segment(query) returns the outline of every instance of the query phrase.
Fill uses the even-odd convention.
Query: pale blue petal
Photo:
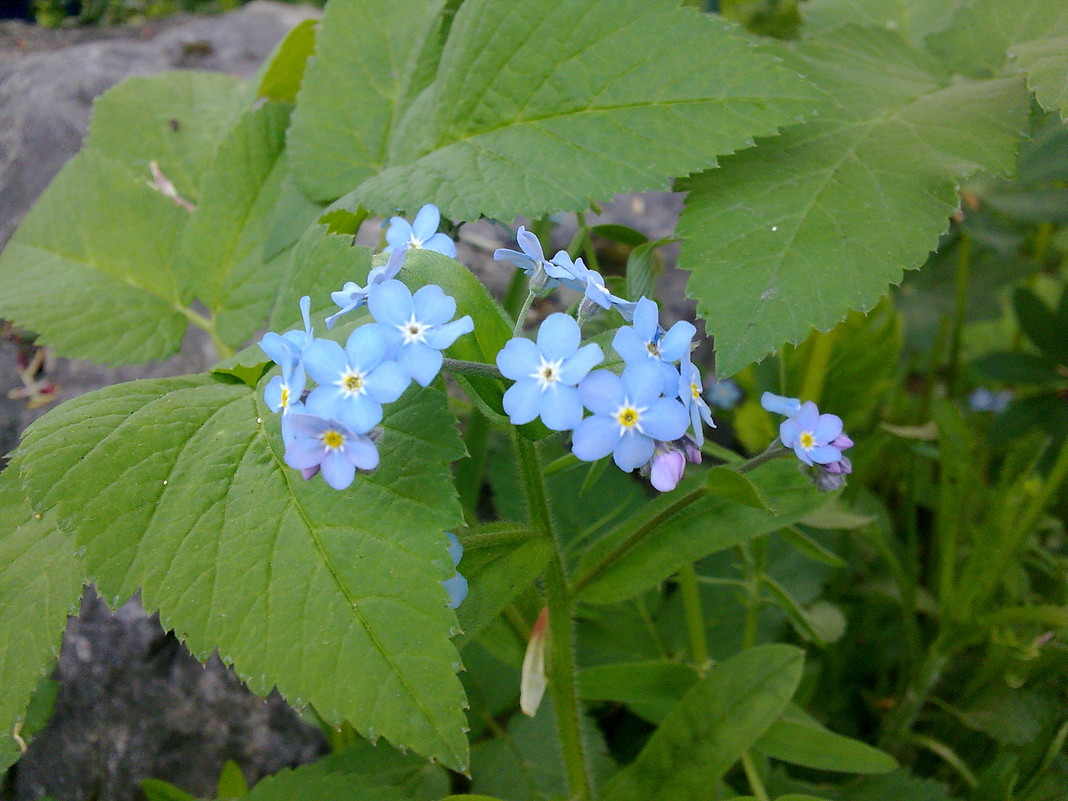
[[[324,456],[321,465],[322,476],[328,485],[337,490],[343,490],[351,485],[355,476],[355,468],[340,451],[329,451]]]
[[[650,354],[647,346],[648,342],[641,337],[633,327],[626,326],[619,329],[613,339],[612,346],[627,364],[637,363],[650,358]]]
[[[283,336],[273,332],[269,332],[260,339],[259,346],[270,359],[283,368],[291,367],[294,362],[300,358],[301,352],[299,347]]]
[[[314,380],[321,385],[333,384],[346,369],[348,365],[345,352],[338,343],[324,339],[317,339],[306,349],[304,356],[304,367]]]
[[[368,276],[368,287],[373,283],[380,283],[386,280],[393,279],[399,272],[405,260],[408,248],[403,246],[393,249],[385,266],[372,269]]]
[[[504,248],[501,248],[494,251],[494,260],[507,261],[511,263],[519,269],[529,275],[533,273],[537,265],[530,257],[523,253]]]
[[[567,358],[574,355],[580,343],[581,336],[578,324],[572,317],[560,312],[548,316],[542,323],[537,334],[537,344],[548,361],[554,361]]]
[[[285,382],[281,376],[275,376],[270,381],[264,391],[264,400],[270,409],[274,412],[279,412],[282,406],[281,399],[282,391],[285,386]]]
[[[764,392],[761,397],[761,405],[767,411],[789,417],[796,415],[800,409],[800,402],[798,399],[781,396],[768,392]]]
[[[496,359],[497,366],[505,377],[513,380],[517,380],[528,377],[535,372],[540,364],[541,352],[533,342],[524,338],[512,338],[498,353]]]
[[[412,227],[403,217],[394,217],[390,219],[386,232],[386,238],[388,245],[386,249],[387,252],[397,248],[405,248],[411,239]]]
[[[372,315],[376,321],[387,326],[398,326],[409,322],[413,309],[411,293],[404,284],[396,280],[388,280],[373,287],[368,297],[368,305]]]
[[[412,303],[416,319],[422,323],[438,326],[452,319],[456,312],[456,301],[446,294],[440,286],[430,284],[422,287],[416,291],[412,297]]]
[[[286,464],[296,469],[306,469],[320,464],[325,454],[324,446],[316,439],[301,436],[287,442],[284,457]]]
[[[468,583],[466,578],[457,572],[452,578],[441,582],[449,596],[450,600],[447,606],[452,609],[456,609],[466,598],[468,594]]]
[[[612,452],[619,440],[619,426],[612,420],[605,416],[597,415],[583,419],[574,431],[572,449],[575,456],[584,461],[595,461],[604,457]]]
[[[432,204],[426,204],[419,210],[411,227],[413,238],[424,243],[431,238],[438,229],[440,221],[440,213],[437,207]]]
[[[620,469],[629,472],[649,462],[653,455],[654,449],[654,443],[652,439],[632,429],[619,439],[613,453],[613,460]]]
[[[355,432],[360,434],[364,434],[380,422],[383,415],[381,404],[373,400],[368,395],[357,395],[347,398],[339,404],[337,418]]]
[[[416,382],[425,387],[429,385],[439,371],[443,362],[443,357],[440,352],[423,343],[415,342],[405,346],[401,350],[400,360],[411,376]]]
[[[829,414],[824,414],[819,416],[816,424],[813,430],[813,434],[817,442],[821,444],[825,444],[829,443],[837,437],[842,432],[843,422],[837,415]]]
[[[331,423],[314,413],[309,414],[294,413],[288,416],[289,420],[289,425],[295,436],[316,438],[331,427]]]
[[[439,350],[449,347],[461,336],[473,332],[474,324],[471,316],[466,316],[447,324],[433,328],[425,333],[425,341],[429,347]]]
[[[398,399],[407,388],[410,382],[410,377],[406,369],[396,361],[386,361],[381,363],[367,376],[365,385],[368,396],[373,400],[379,403],[390,403]]]
[[[795,419],[791,418],[782,422],[779,429],[780,433],[780,439],[783,445],[789,448],[798,446],[802,429]]]
[[[628,364],[624,370],[621,379],[627,396],[636,406],[641,407],[650,406],[662,393],[664,388],[663,371],[664,363],[656,359],[647,359]],[[672,382],[677,386],[677,375]]]
[[[646,297],[642,297],[636,304],[633,316],[633,328],[643,342],[650,342],[654,340],[659,326],[659,315],[657,303]]]
[[[445,532],[448,542],[447,549],[454,567],[458,565],[462,558],[463,554],[463,546],[453,532]]]
[[[503,397],[503,408],[513,425],[522,425],[530,422],[538,416],[541,406],[542,394],[536,381],[532,379],[522,379],[511,386],[505,393]]]
[[[540,410],[540,416],[544,424],[549,428],[556,431],[572,430],[580,423],[583,417],[583,409],[577,388],[564,386],[557,384],[541,393]]]
[[[802,431],[813,431],[818,423],[819,416],[819,412],[815,403],[809,401],[802,404],[798,412],[795,417]]]
[[[663,337],[658,345],[662,359],[668,362],[675,362],[681,360],[684,354],[688,354],[692,340],[696,333],[696,327],[687,321],[677,321]]]
[[[580,383],[578,388],[582,402],[586,408],[598,415],[613,415],[624,402],[624,387],[619,377],[606,370],[597,370],[586,376]]]
[[[366,436],[359,435],[346,439],[344,454],[348,462],[359,469],[370,471],[378,467],[379,461],[379,455],[376,445]]]
[[[539,262],[544,261],[544,253],[540,241],[536,235],[530,231],[526,230],[524,226],[520,226],[517,233],[517,241],[523,253],[535,262]]]
[[[682,437],[688,428],[690,423],[689,417],[681,404],[676,400],[662,398],[651,405],[641,416],[640,424],[644,432],[655,439],[663,441],[671,441]]]
[[[454,259],[457,253],[455,242],[447,235],[443,233],[437,233],[422,243],[422,249],[436,252]]]
[[[345,347],[348,365],[362,372],[373,370],[383,359],[387,350],[387,346],[379,326],[371,325],[365,325],[356,329],[350,334]]]
[[[594,367],[603,361],[603,352],[597,343],[591,343],[582,347],[572,356],[564,361],[560,370],[560,381],[565,384],[573,386],[583,379]]]
[[[829,445],[817,445],[809,450],[808,452],[812,462],[819,464],[831,464],[839,461],[843,457],[839,449]]]

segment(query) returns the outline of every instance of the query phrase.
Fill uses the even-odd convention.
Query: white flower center
[[[403,344],[408,345],[414,342],[425,342],[425,333],[434,327],[428,324],[422,323],[416,319],[414,313],[406,323],[399,324],[395,326],[402,334],[403,338]]]
[[[419,239],[412,233],[409,240],[408,245],[408,249],[421,249],[424,240]]]
[[[648,407],[639,408],[635,406],[626,398],[624,402],[613,415],[620,427],[620,436],[622,436],[631,430],[635,430],[640,433],[644,433],[640,423],[642,414]]]
[[[350,398],[360,395],[366,394],[365,381],[366,377],[364,372],[348,367],[335,383],[339,387],[346,398]]]
[[[536,370],[528,376],[537,379],[539,388],[542,392],[546,391],[551,385],[560,381],[560,372],[562,360],[548,361],[542,355],[540,364]]]

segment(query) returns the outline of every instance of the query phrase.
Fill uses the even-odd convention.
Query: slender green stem
[[[678,571],[678,580],[682,598],[693,661],[695,665],[702,674],[707,670],[709,661],[704,618],[694,564],[687,564]]]
[[[455,373],[482,376],[496,378],[503,378],[503,376],[497,367],[486,363],[447,358],[443,358],[443,369]]]
[[[760,801],[770,801],[770,798],[751,755],[751,752],[747,751],[741,757],[741,763],[750,787],[755,797]]]
[[[791,452],[789,449],[781,445],[777,437],[765,451],[739,464],[730,466],[737,471],[744,473],[752,470],[764,463]]]
[[[527,315],[532,304],[536,296],[533,291],[529,291],[527,296],[517,316],[513,332],[513,338],[517,338],[521,336],[525,325]]]
[[[908,737],[909,741],[934,753],[955,770],[969,788],[975,788],[978,782],[976,775],[958,754],[954,750],[944,743],[931,737],[918,734],[913,734]]]
[[[538,532],[516,525],[511,525],[507,527],[495,528],[466,535],[461,538],[465,552],[510,545],[520,545],[538,536]]]
[[[739,546],[742,556],[744,568],[746,589],[745,612],[743,631],[743,649],[755,648],[758,636],[759,616],[762,606],[762,590],[764,575],[764,540],[753,543],[744,543]]]
[[[563,549],[554,527],[543,476],[536,446],[513,429],[513,442],[524,488],[532,527],[553,544],[554,552],[548,563],[545,576],[546,599],[549,611],[550,659],[547,667],[549,683],[553,696],[557,727],[568,780],[569,798],[573,801],[589,801],[594,798],[594,788],[591,778],[581,726],[581,711],[577,687],[574,638],[573,597],[568,585],[563,559]]]
[[[818,333],[814,337],[809,350],[801,390],[799,396],[802,401],[812,401],[818,404],[821,396],[831,357],[833,341],[831,335],[827,333]]]
[[[225,360],[234,355],[235,351],[222,340],[217,333],[214,320],[199,313],[192,309],[177,303],[174,308],[184,315],[190,323],[208,333],[215,348],[219,360]]]
[[[583,212],[579,212],[576,216],[580,228],[583,233],[583,251],[587,258],[589,269],[600,271],[599,263],[593,245],[589,228]]]
[[[968,307],[968,290],[971,256],[971,237],[967,232],[962,230],[959,243],[957,265],[955,276],[955,306],[951,339],[947,383],[950,397],[956,396],[959,388],[960,370],[960,358],[964,330]]]

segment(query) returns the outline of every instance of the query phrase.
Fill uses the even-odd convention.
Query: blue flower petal
[[[324,455],[324,446],[317,440],[301,436],[288,442],[285,450],[284,459],[287,465],[296,469],[306,469],[320,464]]]
[[[633,315],[633,329],[645,343],[654,341],[659,325],[659,315],[657,303],[643,296],[636,304]]]
[[[819,464],[831,464],[842,459],[842,454],[839,449],[830,445],[818,445],[808,450],[808,454],[812,462]]]
[[[505,393],[503,397],[503,407],[513,425],[522,425],[535,419],[541,411],[542,393],[535,380],[526,378],[516,382]]]
[[[337,412],[336,418],[360,435],[365,433],[381,422],[383,414],[382,405],[366,395],[354,395],[344,399],[336,405]]]
[[[631,429],[620,438],[613,452],[613,460],[620,469],[629,472],[649,462],[653,455],[654,449],[654,444],[652,439]]]
[[[830,443],[836,437],[842,433],[843,425],[843,421],[837,415],[829,414],[823,414],[819,416],[816,424],[813,429],[813,434],[817,442],[822,445]]]
[[[448,542],[447,549],[454,567],[458,565],[462,558],[463,554],[463,549],[462,545],[454,533],[450,532],[445,532]]]
[[[376,446],[372,440],[365,436],[357,436],[346,439],[344,454],[349,463],[360,469],[368,471],[376,469],[379,463],[379,454]]]
[[[597,370],[586,376],[578,386],[583,405],[596,415],[612,415],[617,411],[624,401],[625,390],[620,378],[607,370]]]
[[[562,383],[573,386],[578,384],[594,367],[603,361],[603,352],[597,343],[591,343],[582,347],[572,356],[564,361],[560,370],[560,379]]]
[[[281,399],[282,397],[282,391],[286,386],[282,376],[275,376],[270,381],[264,391],[264,400],[273,412],[278,412],[282,407]]]
[[[426,343],[429,347],[439,350],[449,347],[461,336],[474,331],[474,324],[472,319],[469,315],[465,316],[454,321],[431,329],[424,334]]]
[[[384,252],[390,252],[398,248],[406,248],[412,237],[412,227],[404,218],[395,216],[390,219],[386,232],[386,238],[388,245]]]
[[[346,343],[345,349],[348,365],[362,372],[366,372],[375,368],[384,358],[387,346],[379,327],[372,325],[365,325],[354,330],[350,335]]]
[[[322,475],[327,484],[338,491],[351,486],[355,476],[355,467],[347,460],[342,452],[335,450],[326,452],[321,463],[321,469]]]
[[[304,365],[306,370],[319,385],[331,385],[348,368],[346,353],[338,343],[324,339],[316,339],[306,350],[304,356]]]
[[[423,343],[414,342],[401,348],[399,360],[415,381],[425,387],[429,385],[439,371],[443,362],[443,357],[440,351],[434,349]]]
[[[498,367],[504,376],[514,381],[526,378],[536,371],[540,364],[541,352],[533,342],[524,338],[513,338],[497,353],[496,362]]]
[[[375,286],[369,295],[368,304],[372,315],[376,321],[387,326],[399,326],[408,323],[413,313],[412,295],[404,284],[396,280],[388,280]]]
[[[504,248],[500,248],[494,251],[494,259],[500,261],[508,261],[528,275],[532,275],[537,265],[530,257],[523,253],[509,249]]]
[[[422,249],[436,252],[454,259],[457,253],[455,242],[447,235],[443,233],[436,233],[421,244]]]
[[[418,289],[412,296],[412,305],[416,319],[422,323],[438,326],[452,319],[456,312],[456,301],[445,293],[439,285],[428,284]]]
[[[432,237],[438,229],[440,221],[440,213],[437,207],[432,204],[426,204],[419,210],[411,227],[412,237],[422,243],[424,243]]]
[[[798,446],[801,432],[802,430],[795,418],[789,418],[781,423],[779,428],[781,441],[784,446],[791,448]]]
[[[658,344],[662,360],[669,362],[679,361],[684,355],[689,353],[691,342],[696,333],[696,327],[687,321],[677,321],[663,337]]]
[[[379,403],[390,403],[398,399],[408,387],[410,382],[410,377],[407,370],[399,363],[395,361],[386,361],[378,365],[366,378],[366,390],[368,397]]]
[[[799,399],[781,396],[768,392],[764,392],[761,397],[761,405],[767,411],[789,417],[796,415],[799,410],[801,405]]]
[[[651,358],[647,345],[647,341],[642,339],[635,328],[627,326],[619,329],[613,339],[612,346],[626,363],[630,364]]]
[[[689,417],[681,404],[676,400],[661,398],[654,403],[642,414],[640,423],[644,432],[655,439],[663,441],[670,441],[683,437],[690,423]]]
[[[621,379],[628,399],[638,407],[645,407],[650,405],[662,394],[664,387],[664,375],[663,371],[664,363],[653,359],[647,359],[629,364],[624,370]],[[677,374],[671,382],[677,387]]]
[[[527,230],[524,226],[520,226],[517,233],[517,241],[524,254],[535,262],[539,262],[544,261],[544,253],[539,239],[534,233]]]
[[[577,388],[555,384],[542,394],[540,416],[544,424],[549,428],[556,431],[565,431],[574,429],[581,421],[583,417],[583,409]]]
[[[448,593],[450,600],[448,604],[448,608],[455,609],[465,600],[468,594],[468,583],[466,578],[457,572],[453,577],[442,582],[442,584]]]
[[[583,419],[574,431],[572,450],[576,457],[584,461],[595,461],[604,457],[613,452],[619,440],[619,426],[607,416],[601,415],[596,415]]]
[[[548,316],[542,323],[537,334],[537,344],[547,360],[554,361],[567,358],[574,355],[580,343],[581,335],[577,322],[568,315],[558,312]]]

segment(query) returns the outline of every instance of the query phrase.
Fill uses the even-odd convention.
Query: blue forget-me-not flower
[[[340,490],[348,487],[354,479],[356,469],[372,470],[377,467],[379,459],[377,448],[369,437],[357,433],[340,421],[307,414],[292,414],[289,421],[292,438],[286,441],[285,460],[288,465],[302,471],[306,478],[310,478],[318,467],[324,479],[332,488]]]
[[[536,343],[524,338],[514,338],[498,353],[496,362],[503,375],[516,382],[506,391],[503,400],[504,409],[513,424],[521,425],[540,417],[548,428],[559,431],[574,429],[582,419],[583,407],[577,386],[592,368],[603,361],[603,352],[595,342],[579,348],[581,335],[577,322],[566,314],[554,313],[545,319],[539,330]]]
[[[510,262],[531,278],[531,290],[537,293],[550,289],[558,285],[558,281],[548,275],[549,262],[545,260],[541,243],[536,235],[520,226],[517,233],[517,241],[522,251],[517,251],[506,248],[500,248],[494,251],[494,259]]]
[[[702,395],[702,380],[698,370],[691,360],[689,347],[683,353],[679,373],[678,395],[684,406],[688,411],[696,445],[700,447],[704,441],[702,421],[715,428],[710,409]]]
[[[456,245],[445,233],[437,233],[441,214],[435,205],[427,204],[420,209],[413,223],[409,223],[402,217],[391,217],[386,233],[387,245],[384,252],[390,252],[399,248],[422,249],[434,251],[452,258],[456,258]]]
[[[615,335],[612,345],[628,365],[643,363],[653,363],[659,370],[661,387],[665,395],[676,396],[679,388],[679,372],[670,364],[680,360],[689,350],[696,329],[690,322],[678,321],[666,333],[659,323],[659,314],[657,304],[644,296],[636,304],[633,315],[633,325],[620,328]]]
[[[343,315],[365,304],[369,294],[373,287],[396,277],[402,267],[407,251],[407,247],[401,247],[392,251],[386,264],[371,269],[368,274],[365,287],[360,287],[354,282],[346,282],[341,291],[331,292],[331,300],[340,307],[339,311],[325,320],[327,327],[332,328],[337,319]]]

